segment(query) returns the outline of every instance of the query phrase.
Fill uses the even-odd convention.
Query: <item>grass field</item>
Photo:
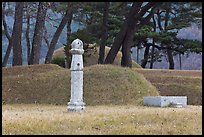
[[[2,105],[3,112],[2,113],[2,129],[3,135],[15,135],[20,134],[31,135],[47,135],[52,134],[81,135],[79,134],[88,135],[122,135],[120,134],[129,135],[196,135],[202,135],[202,106],[187,106],[187,108],[164,108],[150,107],[127,105],[119,106],[115,105],[97,106],[86,106],[85,111],[81,113],[67,112],[67,106],[62,105],[58,106],[54,105],[34,105],[17,104],[13,105]]]

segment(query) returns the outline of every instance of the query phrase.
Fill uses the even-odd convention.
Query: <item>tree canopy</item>
[[[21,41],[26,40],[27,56],[28,64],[39,64],[41,48],[42,44],[46,43],[48,51],[46,56],[45,63],[50,63],[54,50],[63,30],[66,28],[67,32],[67,42],[65,45],[69,46],[70,42],[76,38],[80,38],[85,43],[96,43],[100,46],[99,59],[99,63],[112,64],[118,51],[122,50],[121,66],[127,67],[131,67],[131,47],[135,46],[139,49],[145,49],[144,54],[144,58],[142,62],[144,68],[147,62],[151,60],[152,66],[154,61],[160,61],[160,57],[167,55],[170,69],[174,69],[174,64],[173,57],[177,54],[187,54],[191,52],[200,53],[202,52],[202,42],[195,40],[181,38],[177,36],[179,31],[184,28],[195,25],[202,29],[202,2],[83,2],[83,4],[76,2],[23,2],[21,8],[23,9],[22,18],[22,23],[17,20],[14,20],[14,14],[15,16],[20,8],[16,2],[2,2],[2,35],[5,35],[10,44],[8,44],[6,53],[3,59],[3,66],[6,66],[12,48],[14,53],[13,59],[15,57],[13,64],[19,65],[23,64],[18,62],[22,62],[21,52],[20,48],[22,48]],[[84,27],[75,32],[72,32],[71,27],[71,23],[74,21],[84,25]],[[48,34],[47,25],[45,24],[51,24],[55,32],[51,34]],[[104,48],[106,46],[112,47],[106,58],[104,55]],[[12,27],[5,18],[12,17],[15,25]],[[15,30],[16,36],[23,36],[16,39],[12,34]],[[11,43],[12,40],[19,44],[14,47]],[[16,28],[20,28],[22,25],[22,31],[16,31]],[[151,48],[151,55],[149,51]]]

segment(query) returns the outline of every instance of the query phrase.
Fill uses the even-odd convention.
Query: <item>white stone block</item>
[[[147,96],[142,99],[144,99],[143,102],[144,100],[144,105],[151,106],[166,107],[186,107],[187,105],[187,96]]]
[[[80,101],[79,102],[83,101],[83,71],[71,71],[71,97],[70,102],[76,102]]]

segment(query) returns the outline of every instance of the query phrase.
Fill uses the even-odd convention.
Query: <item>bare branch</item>
[[[139,13],[139,16],[142,17],[150,8],[156,4],[155,2],[150,2],[148,3],[144,6],[142,7]]]
[[[169,12],[175,16],[173,17],[176,17],[176,13],[175,13],[172,11]]]
[[[145,17],[145,22],[148,23],[149,23],[151,18],[152,18],[153,15],[154,17],[155,10],[157,7],[158,6],[154,5],[151,10],[149,14]]]
[[[158,28],[159,26],[160,31],[164,31],[163,30],[161,23],[161,19],[160,10],[158,8],[157,12],[158,20],[157,18],[158,24]]]

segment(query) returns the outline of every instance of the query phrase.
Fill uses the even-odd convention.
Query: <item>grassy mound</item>
[[[96,47],[95,51],[94,52],[90,52],[90,50],[84,53],[84,66],[88,66],[95,65],[98,63],[99,47]],[[53,57],[51,58],[61,57],[65,57],[64,51],[64,47],[62,47],[54,51]],[[119,51],[114,61],[113,65],[119,65],[119,67],[121,63],[120,63],[121,61],[122,53],[120,52]],[[132,61],[132,67],[135,68],[142,68],[141,66],[134,61]],[[105,58],[108,53],[110,49],[111,48],[107,47],[105,49]]]
[[[47,65],[33,65],[29,67],[25,66],[9,68],[3,68],[2,87],[2,96],[3,102],[7,104],[12,103],[24,103],[29,104],[29,103],[52,104],[68,104],[70,97],[70,70],[62,68],[56,65],[51,64]],[[140,105],[143,103],[143,96],[154,96],[159,94],[155,87],[149,82],[139,73],[128,68],[123,68],[118,66],[108,65],[95,65],[84,68],[84,102],[88,105],[123,105],[127,104]]]
[[[196,70],[171,70],[153,69],[133,69],[136,70],[138,72],[142,73],[146,78],[148,80],[157,88],[161,95],[166,96],[170,95],[175,96],[175,95],[180,96],[187,96],[188,100],[188,102],[187,103],[191,105],[202,105],[202,71]]]

